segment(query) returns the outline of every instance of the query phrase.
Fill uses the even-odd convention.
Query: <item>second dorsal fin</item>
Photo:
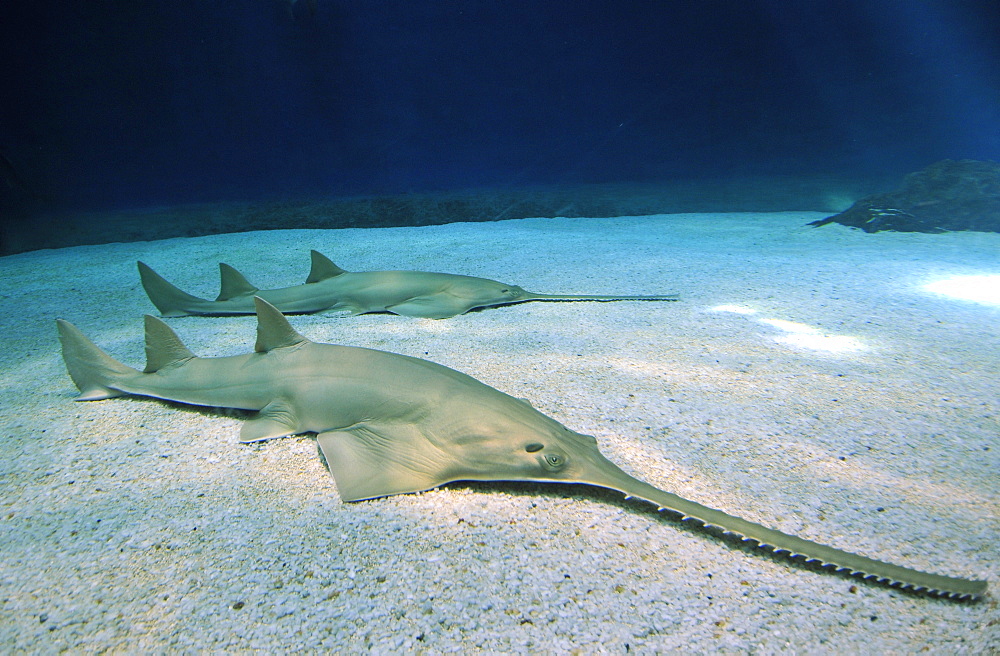
[[[183,343],[174,331],[164,321],[149,315],[145,315],[145,338],[146,366],[143,373],[152,373],[158,371],[164,367],[181,364],[196,357]]]
[[[259,290],[249,282],[241,273],[231,266],[224,263],[220,263],[221,289],[220,294],[215,301],[226,301],[235,297],[249,295]]]
[[[258,296],[254,296],[254,300],[258,319],[257,334],[257,339],[254,350],[261,353],[266,352],[279,348],[299,345],[310,341],[295,330],[280,311],[272,305]]]
[[[328,258],[315,250],[311,250],[311,269],[305,283],[313,283],[338,276],[348,272],[339,267]]]

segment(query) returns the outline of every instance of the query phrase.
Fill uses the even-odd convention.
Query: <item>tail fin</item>
[[[185,309],[193,303],[204,303],[204,300],[183,291],[170,283],[142,261],[138,261],[138,267],[142,284],[149,298],[163,316],[170,317],[186,316],[193,313]]]
[[[99,348],[71,323],[63,320],[57,320],[59,335],[62,346],[62,353],[69,374],[80,391],[76,400],[82,401],[97,400],[121,396],[126,393],[115,388],[116,379],[138,373],[138,371],[115,360]]]

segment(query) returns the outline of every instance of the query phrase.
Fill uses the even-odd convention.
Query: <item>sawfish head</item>
[[[373,422],[343,430],[318,434],[318,442],[343,500],[353,501],[427,490],[456,481],[507,481],[587,484],[613,489],[657,503],[655,493],[666,494],[630,476],[602,455],[593,436],[575,432],[537,410],[528,403],[477,383],[465,393],[441,400],[439,406],[422,423],[409,424]]]
[[[519,286],[488,279],[468,276],[452,276],[449,280],[445,291],[447,295],[459,300],[464,305],[469,308],[486,307],[521,302],[527,299],[532,295]]]
[[[507,406],[500,417],[490,417],[484,411],[477,428],[466,433],[466,439],[452,439],[451,446],[455,461],[442,475],[447,480],[505,481],[586,484],[620,491],[627,496],[636,496],[658,504],[656,493],[667,494],[631,476],[609,460],[599,451],[597,440],[593,436],[572,431],[553,419],[537,411],[524,400],[509,398]]]

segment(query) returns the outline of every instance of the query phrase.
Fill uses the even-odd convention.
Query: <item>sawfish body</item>
[[[146,316],[146,370],[129,368],[103,352],[70,323],[58,320],[64,360],[80,394],[77,400],[94,400],[134,394],[205,406],[241,408],[258,412],[240,430],[244,443],[313,431],[343,500],[352,501],[426,490],[454,481],[529,481],[588,484],[612,489],[774,550],[868,579],[956,599],[975,599],[986,592],[986,582],[943,576],[882,562],[776,531],[660,490],[627,474],[599,452],[595,438],[572,431],[529,405],[460,372],[425,360],[370,349],[314,343],[296,332],[278,310],[259,298],[255,302],[258,315],[257,343],[253,354],[215,358],[197,358],[162,320]]]
[[[142,262],[138,263],[141,280],[147,295],[163,316],[171,317],[191,315],[239,315],[255,313],[254,297],[259,296],[287,315],[328,311],[344,311],[354,315],[372,312],[388,312],[404,316],[439,319],[448,318],[479,308],[535,301],[676,301],[676,295],[642,296],[564,295],[531,293],[518,286],[478,277],[444,273],[413,271],[389,271],[347,272],[313,249],[311,271],[304,284],[271,290],[259,290],[233,267],[220,262],[221,292],[215,301],[200,298],[180,290]]]

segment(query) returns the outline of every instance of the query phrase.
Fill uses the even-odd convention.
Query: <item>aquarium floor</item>
[[[823,213],[789,212],[521,220],[383,229],[280,230],[43,250],[0,258],[0,473],[0,645],[9,653],[263,652],[418,653],[994,653],[1000,648],[1000,613],[993,595],[975,604],[934,599],[824,572],[738,546],[603,490],[552,485],[459,483],[426,493],[343,505],[309,435],[250,445],[238,444],[239,417],[133,397],[79,404],[60,357],[53,319],[69,319],[109,352],[134,367],[143,365],[142,314],[153,311],[140,286],[134,262],[141,259],[190,293],[215,298],[220,260],[233,265],[263,288],[298,284],[307,276],[310,249],[318,249],[347,270],[406,269],[446,271],[504,280],[537,292],[681,294],[677,303],[528,303],[437,321],[386,315],[293,317],[292,324],[312,340],[388,350],[438,361],[530,402],[574,430],[595,435],[604,454],[633,475],[680,495],[796,535],[899,564],[955,576],[1000,580],[1000,406],[1000,306],[932,294],[924,285],[953,276],[1000,274],[1000,234],[867,234],[838,226],[804,228]],[[170,324],[197,355],[245,354],[255,343],[252,317],[170,319]]]

